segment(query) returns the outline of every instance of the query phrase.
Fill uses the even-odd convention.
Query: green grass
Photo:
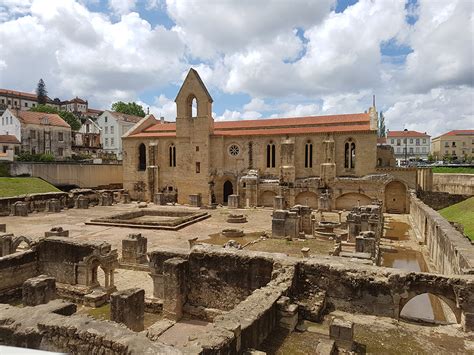
[[[432,169],[433,173],[443,173],[470,174],[474,174],[474,167],[433,167]]]
[[[464,227],[464,233],[472,240],[474,240],[474,196],[468,199],[461,202],[438,211],[443,217],[452,222],[456,222],[462,224]]]
[[[32,177],[0,177],[0,197],[11,197],[20,195],[36,193],[55,192],[60,192],[60,190],[43,180],[38,178]]]

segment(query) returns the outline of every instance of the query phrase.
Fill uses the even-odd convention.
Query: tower
[[[212,117],[212,106],[213,100],[196,70],[190,69],[179,91],[175,100],[177,111],[176,124],[177,166],[178,172],[176,180],[176,184],[178,191],[178,203],[188,203],[189,194],[201,194],[203,203],[209,203],[211,198],[209,179],[210,167],[210,156],[211,152],[210,141],[214,126],[214,121]]]

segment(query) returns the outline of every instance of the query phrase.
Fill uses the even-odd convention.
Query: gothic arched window
[[[312,168],[313,164],[313,146],[311,142],[309,141],[308,141],[305,146],[305,168]]]
[[[356,146],[354,142],[353,143],[351,138],[345,143],[344,148],[344,159],[345,165],[344,165],[346,169],[353,169],[355,168]]]
[[[142,171],[146,170],[146,147],[144,143],[141,143],[138,148],[139,161],[138,168],[139,171]]]
[[[274,168],[275,166],[276,150],[275,145],[273,142],[269,142],[271,143],[267,144],[267,168]]]
[[[174,144],[171,144],[169,148],[169,166],[172,167],[176,167],[176,148]]]

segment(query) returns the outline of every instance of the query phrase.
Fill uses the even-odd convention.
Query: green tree
[[[134,102],[131,102],[127,103],[120,101],[119,101],[112,104],[111,108],[113,111],[128,114],[137,116],[141,117],[145,117],[146,114],[142,106]]]
[[[386,137],[386,133],[385,118],[382,111],[381,110],[380,114],[378,126],[378,137]]]
[[[70,112],[64,111],[58,111],[55,107],[44,105],[37,105],[37,106],[30,109],[30,111],[57,114],[65,121],[71,126],[71,129],[76,131],[80,129],[81,125],[81,123],[79,119],[77,119],[75,115]]]
[[[45,83],[44,83],[43,79],[40,79],[37,85],[36,92],[37,96],[38,104],[42,105],[46,104],[47,100],[47,96],[48,92],[47,92]]]

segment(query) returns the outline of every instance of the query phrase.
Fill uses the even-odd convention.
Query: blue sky
[[[379,111],[384,111],[389,129],[395,130],[405,128],[429,132],[435,135],[449,129],[473,128],[473,29],[470,23],[473,13],[473,3],[465,0],[438,1],[422,0],[395,1],[375,0],[322,0],[316,1],[294,0],[241,1],[115,0],[9,0],[0,5],[0,87],[32,92],[39,78],[44,78],[51,96],[66,99],[76,95],[89,100],[91,106],[106,109],[116,100],[138,101],[157,116],[162,115],[172,121],[175,117],[174,98],[187,71],[192,66],[199,72],[214,99],[213,112],[216,120],[252,119],[361,112],[369,108],[375,93]]]

